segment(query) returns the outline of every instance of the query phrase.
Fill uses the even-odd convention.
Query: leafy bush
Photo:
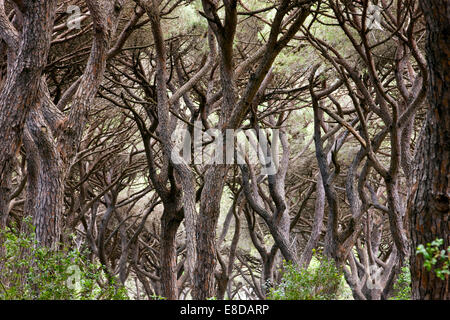
[[[431,271],[432,266],[433,267],[437,277],[441,279],[441,280],[445,280],[445,275],[450,275],[449,265],[450,267],[450,247],[440,250],[439,248],[443,243],[443,239],[437,239],[428,244],[427,242],[426,246],[422,245],[418,245],[416,253],[417,255],[422,254],[424,257],[424,266],[427,271]]]
[[[285,270],[281,283],[275,289],[271,289],[268,295],[268,300],[332,300],[337,299],[343,276],[341,272],[336,268],[334,261],[318,256],[319,263],[317,267],[313,268],[304,269],[289,263],[284,265]]]
[[[39,246],[35,238],[34,229],[30,225],[30,234],[21,233],[14,229],[0,230],[0,240],[2,247],[0,254],[0,300],[85,300],[95,299],[116,300],[128,299],[125,288],[117,284],[115,279],[106,276],[101,265],[90,262],[87,258],[87,252],[66,249],[55,251],[48,248]]]
[[[439,248],[443,243],[443,239],[437,239],[432,242],[425,245],[418,245],[416,253],[417,255],[422,254],[424,257],[424,267],[430,272],[432,267],[438,265],[434,270],[438,278],[445,280],[445,274],[449,274],[450,252],[450,247],[445,250],[444,249],[440,250]],[[394,286],[395,295],[389,299],[391,300],[411,300],[411,275],[409,266],[407,265],[402,268],[402,272],[399,276]]]
[[[395,283],[393,288],[395,293],[393,297],[389,298],[389,300],[411,300],[411,277],[410,270],[409,266],[403,266],[402,271],[399,275],[397,280]]]

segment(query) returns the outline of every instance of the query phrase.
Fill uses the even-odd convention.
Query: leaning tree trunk
[[[444,280],[437,278],[434,270],[428,271],[424,268],[423,255],[416,255],[415,250],[418,245],[428,243],[438,238],[444,239],[444,247],[450,246],[450,233],[449,208],[450,190],[449,186],[450,174],[450,110],[449,106],[450,94],[449,90],[450,78],[450,1],[438,0],[422,0],[420,2],[426,21],[428,33],[427,54],[429,77],[429,87],[428,98],[430,107],[417,149],[413,176],[414,182],[409,203],[409,215],[412,244],[411,249],[411,267],[412,295],[413,299],[450,299],[449,282],[448,274]]]

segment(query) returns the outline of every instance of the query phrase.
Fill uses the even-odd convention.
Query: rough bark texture
[[[450,192],[449,184],[450,176],[450,110],[449,105],[450,93],[449,89],[450,81],[450,1],[434,0],[421,0],[421,5],[426,21],[428,31],[427,54],[429,77],[429,87],[428,98],[430,107],[417,149],[413,179],[414,183],[409,203],[409,214],[412,245],[411,250],[411,263],[412,297],[416,299],[450,299],[449,281],[448,274],[444,280],[438,279],[432,269],[430,273],[423,267],[423,255],[416,255],[415,251],[418,245],[428,243],[440,237],[444,240],[444,249],[450,245],[450,227],[449,214]]]
[[[32,107],[39,103],[40,95],[39,86],[42,72],[46,64],[49,51],[57,0],[49,1],[27,1],[21,9],[23,16],[23,28],[21,37],[5,16],[2,1],[1,16],[1,36],[8,45],[10,52],[15,54],[9,55],[8,75],[0,94],[0,139],[1,143],[0,148],[0,190],[2,194],[0,198],[7,199],[8,195],[3,194],[9,190],[4,184],[8,183],[12,168],[12,164],[21,144],[23,132],[28,113]],[[14,62],[11,61],[11,56],[17,56]]]
[[[7,224],[8,215],[9,211],[9,200],[10,196],[9,196],[11,192],[10,187],[11,171],[9,171],[1,178],[4,179],[0,184],[0,228],[4,228]]]
[[[226,170],[225,164],[219,167],[211,168],[207,171],[205,178],[205,185],[202,193],[200,209],[200,213],[198,219],[196,231],[197,247],[197,265],[194,271],[194,285],[193,296],[198,300],[204,300],[215,296],[215,283],[216,251],[216,227],[220,212],[220,202],[224,185]]]
[[[36,228],[36,239],[42,245],[55,248],[60,239],[61,231],[61,221],[64,208],[63,204],[64,186],[63,170],[61,159],[58,152],[55,140],[40,111],[43,99],[41,98],[40,103],[32,107],[29,113],[26,124],[26,130],[30,137],[29,139],[25,139],[25,146],[28,166],[27,205],[26,211],[27,215],[33,218],[33,224]]]
[[[123,2],[118,0],[110,3],[106,6],[97,1],[87,1],[93,21],[93,42],[90,56],[83,74],[78,83],[78,87],[71,99],[71,109],[67,118],[56,107],[49,96],[46,82],[42,79],[38,84],[36,91],[38,95],[35,105],[31,109],[27,122],[27,128],[31,138],[26,145],[27,157],[37,171],[34,178],[30,177],[27,190],[27,214],[33,217],[33,223],[36,228],[37,239],[42,245],[53,247],[59,242],[61,236],[64,189],[63,183],[75,158],[87,121],[87,116],[103,78],[110,45],[118,24],[118,20]]]

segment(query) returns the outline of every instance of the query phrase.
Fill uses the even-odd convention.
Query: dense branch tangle
[[[355,299],[388,299],[393,293],[393,284],[411,253],[406,206],[415,167],[413,160],[423,118],[428,76],[423,47],[424,23],[417,1],[377,1],[382,10],[376,25],[372,20],[373,1],[245,1],[95,0],[89,1],[37,1],[32,5],[0,0],[0,62],[4,71],[0,79],[0,208],[2,228],[31,215],[40,244],[57,249],[58,243],[90,249],[89,259],[99,261],[110,278],[117,277],[137,299],[162,296],[168,299],[246,298],[262,299],[281,282],[283,259],[300,268],[308,268],[314,259],[313,249],[321,252],[341,269]],[[195,163],[195,151],[227,155],[226,146],[217,146],[220,136],[226,141],[226,130],[251,129],[258,134],[251,147],[270,146],[256,164],[244,156],[244,163]],[[217,133],[192,146],[189,158],[177,151],[173,133],[184,128],[184,138],[199,131]],[[68,4],[80,6],[80,29],[67,29]],[[263,163],[274,161],[276,173],[267,172]],[[277,129],[280,136],[266,134],[268,129]],[[279,148],[280,159],[269,158]],[[236,138],[236,146],[244,142]]]

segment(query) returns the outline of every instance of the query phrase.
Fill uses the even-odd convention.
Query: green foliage
[[[150,296],[150,299],[153,300],[166,300],[168,299],[164,297],[159,295],[153,294],[155,295]]]
[[[14,229],[0,230],[0,239],[2,246],[0,253],[0,300],[89,300],[93,299],[118,300],[128,299],[126,289],[120,285],[111,277],[107,277],[100,265],[88,261],[86,252],[75,250],[64,249],[57,251],[44,247],[39,246],[35,237],[34,230],[30,225],[30,234],[21,233]]]
[[[427,242],[426,246],[422,245],[418,245],[416,253],[417,255],[422,254],[424,258],[424,266],[427,271],[431,271],[432,267],[434,267],[434,271],[437,277],[441,279],[441,280],[445,280],[445,275],[450,275],[449,265],[450,267],[450,246],[446,249],[439,249],[439,247],[443,245],[443,239],[437,239],[428,244]]]
[[[393,288],[395,292],[395,295],[388,300],[411,300],[411,277],[410,270],[409,266],[403,266],[402,271],[399,275],[397,280]]]
[[[268,295],[268,300],[330,300],[337,299],[342,280],[342,273],[338,270],[333,261],[331,261],[319,256],[318,258],[319,262],[318,266],[315,268],[310,268],[306,269],[295,266],[290,263],[285,264],[285,272],[281,282],[276,289],[271,289]]]

